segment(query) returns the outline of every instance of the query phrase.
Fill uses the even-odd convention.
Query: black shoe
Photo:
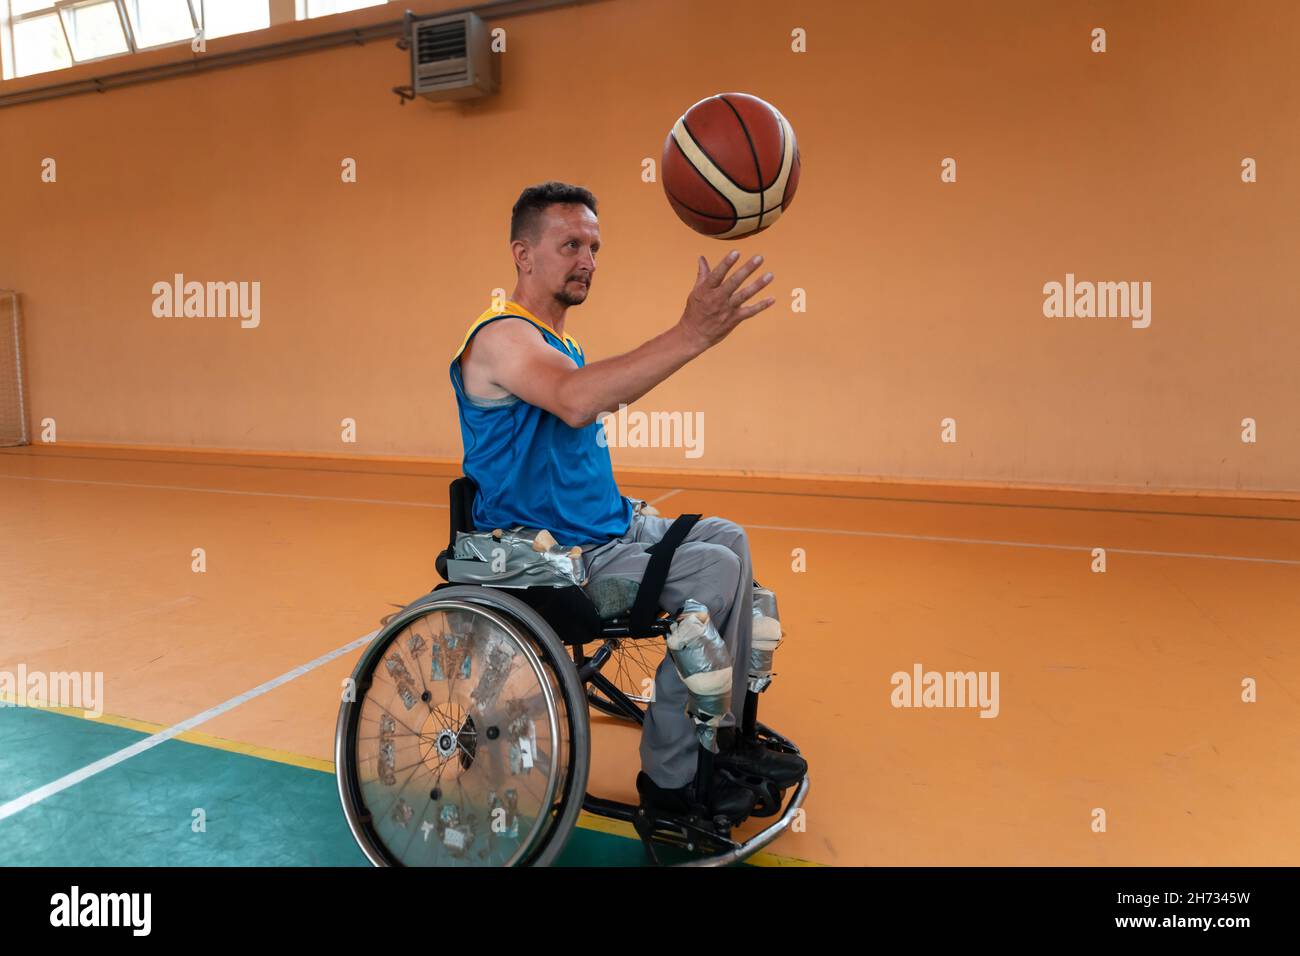
[[[768,747],[754,737],[743,737],[735,726],[718,728],[717,741],[720,751],[714,758],[715,766],[740,774],[757,776],[771,781],[782,789],[789,787],[803,778],[807,770],[807,763],[800,755],[787,753]]]
[[[698,803],[695,796],[693,782],[678,788],[661,788],[645,772],[641,770],[636,779],[636,786],[642,805],[667,813],[682,815],[706,815],[710,817],[722,816],[732,821],[744,820],[755,803],[751,790],[714,777],[710,802],[707,808]]]

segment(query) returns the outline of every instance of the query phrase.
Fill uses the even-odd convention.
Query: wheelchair
[[[632,610],[604,620],[581,586],[506,588],[450,582],[447,567],[459,531],[471,532],[475,484],[466,476],[450,484],[451,541],[435,562],[443,583],[387,618],[357,664],[337,718],[335,747],[337,783],[347,824],[365,855],[376,866],[547,866],[558,859],[582,811],[632,824],[652,865],[719,866],[742,861],[775,840],[792,823],[808,791],[808,776],[784,791],[753,777],[755,803],[748,816],[776,818],[748,838],[732,834],[742,819],[671,813],[587,793],[591,744],[589,708],[640,725],[673,618],[657,605],[672,553],[699,515],[680,517],[653,554]],[[744,703],[740,728],[773,749],[799,754],[796,744],[757,721],[757,694],[750,691]],[[706,793],[712,773],[712,754],[701,746],[699,776]],[[669,864],[665,855],[686,858]]]

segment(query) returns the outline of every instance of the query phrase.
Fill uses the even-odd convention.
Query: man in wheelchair
[[[521,527],[547,529],[560,546],[581,548],[589,594],[634,594],[652,559],[652,549],[675,525],[647,504],[620,494],[598,416],[638,399],[773,302],[769,297],[747,305],[773,278],[770,272],[744,285],[763,260],[756,255],[732,271],[740,255],[733,251],[712,269],[702,256],[683,314],[675,325],[629,352],[588,364],[582,347],[565,329],[567,309],[584,303],[593,281],[600,241],[595,198],[584,188],[550,181],[524,190],[512,210],[510,240],[518,280],[511,297],[483,313],[470,327],[450,365],[464,445],[463,470],[477,485],[471,524],[481,530]],[[674,617],[643,724],[637,787],[643,805],[671,813],[707,812],[711,816],[742,820],[755,804],[755,784],[784,790],[805,775],[806,763],[799,755],[764,745],[752,732],[756,695],[770,684],[772,653],[782,637],[773,594],[755,585],[746,532],[732,521],[714,517],[696,521],[675,546],[659,595],[659,605]]]

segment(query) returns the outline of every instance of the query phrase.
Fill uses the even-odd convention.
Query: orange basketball
[[[665,142],[661,165],[663,186],[670,205],[682,221],[699,233],[721,239],[735,239],[757,233],[773,225],[793,199],[801,173],[799,151],[791,125],[776,108],[754,95],[733,92],[718,94],[695,103],[676,121]]]

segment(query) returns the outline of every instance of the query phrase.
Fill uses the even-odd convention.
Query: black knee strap
[[[640,582],[637,595],[630,613],[630,627],[633,634],[648,634],[660,610],[660,596],[668,575],[673,555],[676,550],[702,515],[698,514],[684,514],[677,517],[659,542],[646,549],[651,558]]]

